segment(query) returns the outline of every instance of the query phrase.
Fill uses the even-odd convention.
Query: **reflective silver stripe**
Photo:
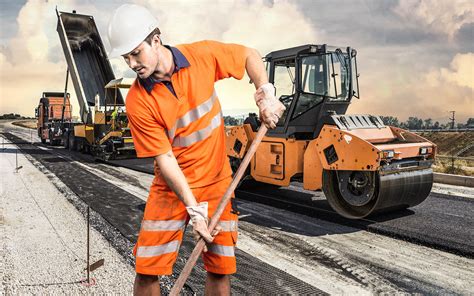
[[[237,231],[238,229],[238,221],[236,220],[230,220],[228,221],[219,221],[218,224],[221,228],[222,229],[221,232],[228,232]]]
[[[234,257],[234,246],[225,246],[212,243],[208,248],[208,252],[209,251],[215,254],[228,257]]]
[[[143,220],[142,223],[142,230],[149,231],[167,231],[180,230],[185,224],[185,220],[170,220],[166,221],[156,220]]]
[[[200,130],[194,132],[187,136],[180,136],[176,137],[173,141],[172,146],[177,147],[184,147],[189,146],[197,142],[205,139],[211,134],[213,130],[221,125],[222,118],[222,114],[221,110],[218,114],[213,117],[210,124],[206,127]]]
[[[168,131],[168,137],[173,140],[176,130],[186,126],[202,117],[211,110],[217,97],[215,90],[214,91],[210,98],[195,108],[190,110],[185,114],[177,120],[173,128]]]
[[[170,242],[166,244],[155,246],[142,246],[137,248],[136,258],[137,257],[152,257],[170,253],[178,252],[179,248],[179,242],[180,241],[176,240]]]

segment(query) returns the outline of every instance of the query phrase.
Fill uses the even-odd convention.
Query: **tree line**
[[[6,114],[0,115],[0,119],[32,119],[34,118],[27,117],[21,116],[23,115],[12,113],[8,113],[10,114]]]
[[[396,117],[392,116],[380,116],[383,122],[387,125],[399,127],[405,129],[413,130],[432,129],[452,129],[452,122],[441,123],[438,121],[434,121],[430,118],[424,119],[416,117],[409,117],[406,121],[402,122]],[[466,123],[456,123],[454,126],[455,129],[474,128],[474,118],[469,118]]]
[[[424,119],[416,117],[410,117],[405,121],[400,121],[397,117],[391,116],[380,116],[384,124],[391,126],[399,127],[404,129],[415,130],[431,129],[435,130],[452,129],[452,123],[450,122],[441,123],[438,121],[434,121],[430,118]],[[233,117],[231,116],[224,116],[224,122],[226,126],[234,126],[243,124],[244,116]],[[474,128],[474,118],[470,118],[464,123],[456,123],[454,127],[456,129],[470,128]]]

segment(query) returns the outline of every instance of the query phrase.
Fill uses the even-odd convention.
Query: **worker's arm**
[[[195,206],[198,204],[193,194],[181,169],[179,166],[175,157],[171,150],[155,157],[156,162],[164,179],[168,185],[183,203],[187,206]]]
[[[212,242],[214,237],[218,232],[218,228],[211,235],[208,230],[208,209],[207,202],[198,204],[180,167],[172,151],[171,150],[155,157],[156,162],[164,179],[168,185],[184,204],[193,224],[193,233],[196,241],[201,237],[208,243]],[[208,248],[204,247],[204,252],[206,252]]]
[[[264,64],[261,56],[259,52],[255,49],[247,47],[246,67],[246,71],[249,77],[254,84],[256,89],[260,88],[263,84],[268,83],[268,79]]]
[[[246,63],[245,65],[247,74],[253,82],[257,90],[254,96],[257,105],[259,109],[261,121],[269,128],[271,129],[275,128],[278,121],[286,108],[284,106],[275,96],[275,88],[268,80],[267,74],[261,56],[257,50],[247,47],[246,54]]]

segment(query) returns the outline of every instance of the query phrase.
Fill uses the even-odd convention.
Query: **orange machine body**
[[[398,160],[414,158],[427,159],[433,159],[436,151],[436,145],[420,136],[405,130],[387,126],[375,129],[342,130],[333,125],[324,125],[318,137],[312,140],[300,140],[271,137],[264,138],[251,162],[250,171],[252,178],[258,181],[280,186],[288,186],[292,180],[302,180],[304,189],[313,190],[318,190],[322,188],[322,176],[323,170],[371,171],[377,171],[383,163]],[[227,153],[229,157],[241,159],[252,142],[255,133],[247,123],[243,126],[227,127]],[[337,157],[332,159],[326,156],[328,149],[337,152]],[[426,153],[420,155],[422,148],[426,148]],[[386,153],[391,153],[390,158]]]

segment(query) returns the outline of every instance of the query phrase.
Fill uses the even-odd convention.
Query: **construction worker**
[[[275,97],[275,89],[268,79],[261,57],[256,50],[238,44],[226,44],[214,41],[204,41],[172,47],[162,44],[157,20],[145,7],[125,3],[115,11],[109,23],[108,33],[111,49],[110,57],[122,56],[130,68],[137,73],[137,78],[129,90],[126,100],[126,108],[135,147],[138,157],[154,157],[155,176],[151,186],[137,243],[134,249],[137,273],[133,291],[137,295],[152,295],[161,293],[157,275],[171,275],[186,224],[191,219],[195,239],[203,238],[208,245],[203,254],[204,266],[207,272],[206,294],[230,295],[229,275],[236,272],[236,262],[234,252],[237,236],[237,216],[232,210],[230,202],[218,222],[219,230],[211,234],[208,230],[208,217],[212,216],[231,181],[231,169],[225,149],[225,135],[221,106],[214,88],[214,83],[218,80],[230,77],[241,79],[246,72],[257,88],[255,99],[260,112],[262,122],[269,128],[274,128],[285,108]]]

